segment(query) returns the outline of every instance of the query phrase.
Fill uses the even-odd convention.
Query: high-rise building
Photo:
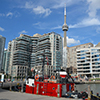
[[[7,49],[8,54],[7,55],[8,57],[6,59],[6,68],[8,68],[8,74],[14,76],[12,77],[19,76],[25,76],[27,75],[27,71],[33,67],[35,66],[42,65],[42,60],[40,58],[44,57],[42,56],[44,49],[45,51],[45,57],[47,56],[49,61],[49,65],[56,66],[56,69],[60,69],[60,68],[62,65],[62,38],[59,34],[52,32],[51,33],[45,34],[44,35],[36,34],[34,36],[30,36],[21,34],[20,36],[13,40],[9,42],[8,47],[8,51]],[[45,59],[45,65],[47,65],[47,61]]]
[[[67,67],[70,68],[70,67],[77,68],[77,49],[81,49],[93,47],[93,44],[91,43],[85,43],[87,44],[83,44],[71,47],[68,47],[68,51],[67,60]]]
[[[77,49],[77,74],[81,76],[85,76],[86,75],[88,77],[95,76],[96,77],[100,77],[100,43],[98,43],[98,45],[94,47],[87,48]]]
[[[31,36],[21,34],[20,36],[13,40],[9,42],[8,46],[8,50],[10,57],[6,59],[9,59],[9,61],[7,65],[9,66],[8,73],[8,74],[14,76],[12,77],[19,76],[26,76],[27,74],[28,68],[30,68],[31,58],[32,44],[31,45],[32,39],[31,41]]]
[[[5,44],[5,39],[6,41],[5,37],[4,37],[0,35],[0,73],[3,69],[3,57]]]
[[[52,32],[51,33],[45,34],[39,37],[37,46],[36,61],[36,66],[41,65],[42,65],[42,60],[39,58],[43,58],[43,55],[42,55],[44,52],[45,49],[45,58],[47,56],[49,61],[49,65],[56,66],[56,69],[59,70],[60,70],[60,68],[62,65],[62,38],[59,34]],[[47,61],[45,61],[45,66],[47,63]]]
[[[5,65],[6,63],[7,51],[5,48],[3,58],[3,63],[2,67],[5,73],[6,73],[6,66]]]
[[[6,52],[6,56],[5,65],[5,73],[8,74],[10,62],[11,52],[11,40],[8,44],[8,48]]]
[[[36,66],[36,56],[37,50],[38,40],[41,35],[37,33],[38,34],[33,35],[33,37],[31,37],[31,57],[30,66],[31,68],[35,66]]]
[[[66,35],[66,31],[68,31],[68,27],[66,23],[66,6],[64,9],[64,26],[63,24],[62,29],[64,32],[64,41],[63,45],[64,43],[63,50],[63,67],[67,67],[67,46]]]

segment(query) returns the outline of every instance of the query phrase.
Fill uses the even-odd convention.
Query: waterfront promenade
[[[0,88],[0,100],[81,100],[79,99],[64,98],[59,98],[46,96],[40,95],[28,94],[24,93],[16,92],[5,90]]]

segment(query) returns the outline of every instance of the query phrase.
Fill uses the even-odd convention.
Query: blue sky
[[[8,42],[14,39],[20,35],[21,33],[26,34],[32,36],[36,33],[38,33],[42,35],[45,33],[52,32],[52,31],[57,33],[61,35],[63,38],[62,24],[63,26],[64,20],[64,6],[66,2],[67,14],[67,24],[69,27],[69,29],[67,33],[67,42],[69,47],[77,45],[92,42],[90,43],[97,44],[99,41],[100,43],[100,0],[0,0],[0,35],[4,36],[6,39],[6,43],[5,48],[7,48]]]

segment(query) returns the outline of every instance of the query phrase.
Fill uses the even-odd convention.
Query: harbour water
[[[76,88],[79,92],[84,91],[88,91],[88,85],[90,85],[91,90],[92,90],[95,95],[96,95],[98,92],[100,96],[100,84],[78,84],[74,86],[76,86],[75,90]]]

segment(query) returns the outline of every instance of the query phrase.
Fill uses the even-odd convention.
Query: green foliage
[[[90,79],[91,81],[95,80],[96,81],[100,81],[100,78],[94,78],[96,79],[92,78],[94,79]]]
[[[17,79],[20,79],[22,77],[18,76]]]
[[[30,70],[28,75],[31,76],[32,76],[32,72]]]
[[[11,75],[10,78],[11,80]]]

